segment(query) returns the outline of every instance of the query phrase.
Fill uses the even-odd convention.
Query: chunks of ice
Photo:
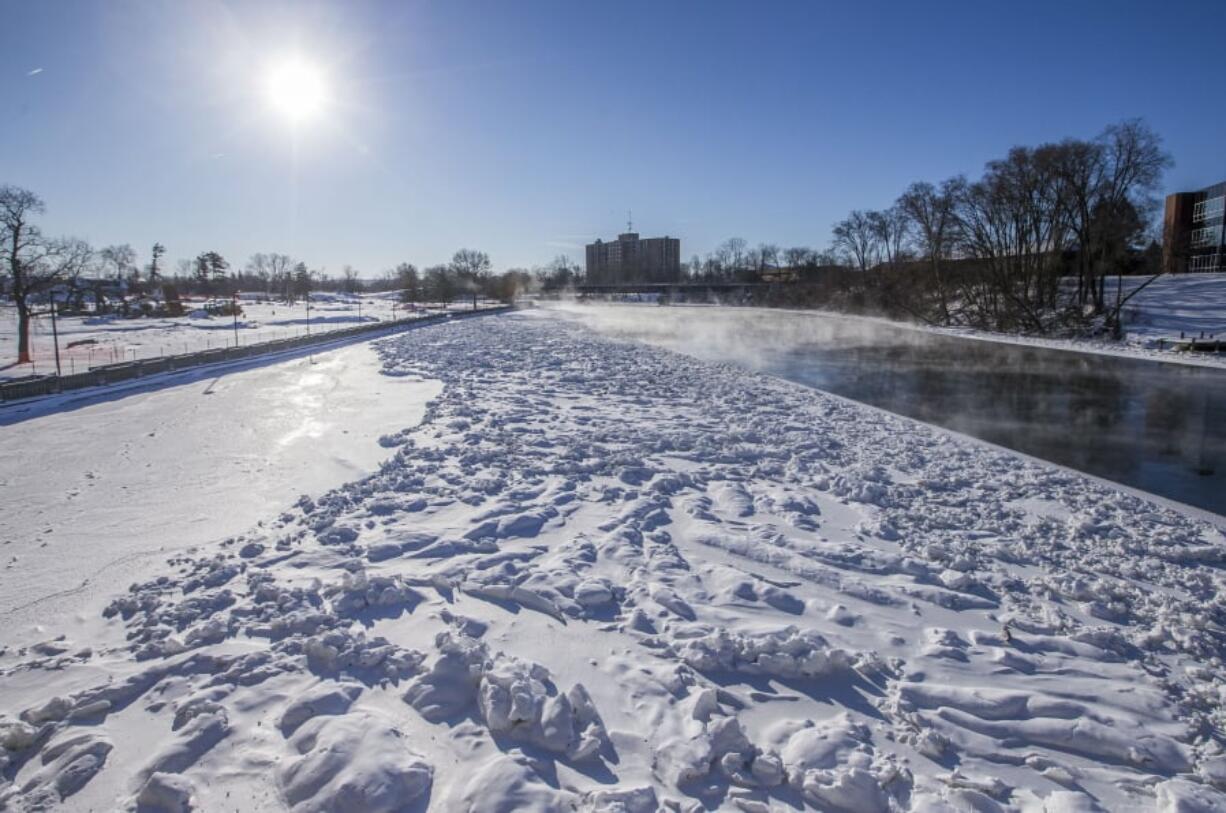
[[[413,808],[415,802],[428,798],[433,782],[433,768],[411,749],[404,735],[385,720],[368,713],[353,713],[345,715],[317,717],[304,723],[291,739],[291,745],[302,755],[279,769],[278,778],[286,800],[296,813],[395,813]]]
[[[848,669],[853,659],[845,649],[831,647],[823,636],[812,630],[801,630],[793,625],[775,631],[760,633],[735,633],[722,628],[674,644],[678,654],[687,664],[700,671],[727,671],[795,678],[821,676]]]
[[[193,807],[194,785],[188,778],[182,775],[158,772],[151,774],[135,798],[138,813],[189,813]]]
[[[289,736],[306,721],[319,715],[338,715],[346,712],[364,688],[358,683],[345,683],[334,685],[324,683],[300,696],[289,704],[283,712],[278,725],[284,735]]]
[[[607,605],[613,601],[613,592],[609,584],[605,580],[591,579],[584,579],[575,586],[573,593],[574,600],[586,609],[593,609]]]
[[[486,644],[458,633],[444,632],[436,636],[436,653],[429,659],[425,671],[410,681],[403,698],[429,721],[440,722],[449,719],[469,708],[475,702],[478,713],[492,733],[530,742],[574,760],[589,759],[598,753],[607,735],[589,695],[581,684],[576,684],[566,693],[559,693],[543,666],[499,653],[491,654]]]

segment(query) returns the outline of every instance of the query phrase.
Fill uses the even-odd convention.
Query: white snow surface
[[[158,569],[168,553],[244,531],[277,514],[303,493],[318,493],[375,470],[391,452],[378,439],[421,421],[427,401],[439,394],[441,383],[380,375],[378,357],[368,344],[357,344],[276,363],[239,362],[236,369],[210,368],[138,382],[113,390],[77,392],[48,400],[0,406],[0,492],[5,496],[0,518],[0,618],[11,628],[55,614],[55,607],[76,609],[86,594],[107,595],[150,568]]]
[[[0,658],[0,809],[516,811],[961,811],[1226,810],[1226,669],[1226,539],[1219,527],[1069,472],[777,379],[599,336],[573,321],[538,311],[427,327],[378,343],[387,375],[444,382],[421,423],[395,435],[396,453],[376,473],[295,503],[241,534],[173,557],[162,572],[119,593],[86,634],[6,647]]]

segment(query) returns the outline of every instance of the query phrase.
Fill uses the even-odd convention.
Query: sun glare
[[[297,57],[282,60],[272,65],[267,72],[265,87],[268,99],[273,108],[292,122],[297,123],[316,117],[327,103],[327,85],[323,73],[318,66]]]

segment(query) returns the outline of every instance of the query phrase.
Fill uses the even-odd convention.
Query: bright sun
[[[292,57],[280,61],[271,65],[266,75],[265,89],[271,105],[280,113],[294,123],[301,122],[319,115],[327,101],[327,87],[324,75],[318,66],[300,58]]]

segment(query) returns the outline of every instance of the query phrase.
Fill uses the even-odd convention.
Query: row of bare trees
[[[372,284],[372,288],[380,290],[398,290],[403,302],[448,302],[458,297],[480,297],[508,302],[523,294],[537,292],[558,292],[572,289],[583,281],[581,270],[566,255],[559,255],[547,265],[533,268],[513,268],[494,274],[489,257],[485,252],[469,249],[462,249],[455,253],[450,263],[431,266],[421,270],[409,263],[402,263]]]
[[[1153,225],[1163,173],[1172,163],[1157,134],[1139,120],[1130,120],[1109,127],[1092,140],[1068,139],[1035,147],[1014,147],[1005,158],[989,162],[981,179],[972,182],[961,176],[937,184],[913,183],[890,208],[880,211],[853,211],[833,228],[833,248],[843,262],[865,273],[863,278],[886,309],[903,310],[928,321],[1032,332],[1101,326],[1118,333],[1121,311],[1126,301],[1121,283],[1109,291],[1108,278],[1136,271],[1146,243],[1155,240]]]
[[[764,242],[752,246],[742,237],[731,237],[720,244],[703,258],[694,254],[683,269],[689,279],[700,282],[753,282],[776,278],[793,280],[799,272],[837,264],[837,258],[829,251],[821,252],[805,246],[781,247],[777,244]]]
[[[431,266],[420,272],[412,263],[400,263],[392,274],[386,276],[388,289],[399,290],[401,300],[405,302],[450,302],[460,296],[490,296],[494,279],[490,258],[484,251],[465,248],[455,252],[450,263]]]

